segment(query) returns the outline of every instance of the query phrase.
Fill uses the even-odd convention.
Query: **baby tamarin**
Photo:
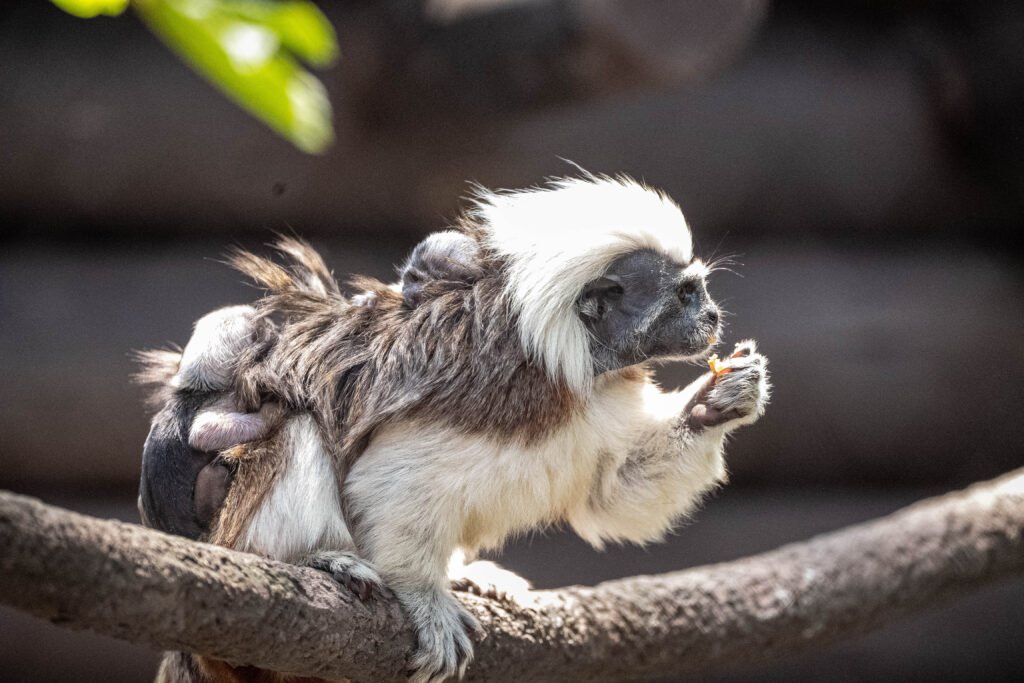
[[[739,345],[727,361],[730,373],[706,374],[680,392],[663,392],[650,378],[649,363],[706,356],[720,329],[718,309],[706,291],[704,263],[693,257],[690,232],[678,207],[663,195],[627,179],[586,176],[520,192],[483,193],[455,228],[475,245],[471,281],[426,286],[413,307],[388,285],[368,279],[359,281],[374,304],[355,306],[341,294],[316,253],[295,240],[281,243],[288,267],[243,252],[233,262],[269,290],[256,309],[281,320],[275,343],[260,356],[241,353],[237,391],[245,403],[255,396],[273,397],[290,411],[269,452],[282,463],[272,477],[242,461],[221,519],[230,518],[234,532],[215,541],[291,562],[317,552],[312,563],[343,577],[357,574],[365,581],[382,580],[397,596],[418,634],[413,681],[439,681],[462,673],[471,658],[475,621],[449,593],[447,569],[451,556],[499,546],[509,535],[564,521],[590,542],[658,540],[725,476],[722,452],[725,434],[760,417],[768,398],[766,362],[750,341]]]
[[[231,458],[218,457],[218,451],[266,437],[280,422],[284,414],[278,403],[253,404],[246,409],[233,391],[239,354],[244,350],[257,355],[274,341],[274,323],[259,317],[252,306],[229,306],[207,314],[195,324],[194,333],[182,353],[155,351],[138,354],[144,369],[137,377],[141,382],[154,386],[154,404],[160,409],[155,416],[144,448],[139,503],[140,514],[145,525],[194,539],[205,536],[232,483],[235,463]],[[401,294],[405,307],[414,308],[435,283],[461,283],[469,285],[479,274],[475,268],[477,244],[459,232],[447,231],[433,234],[418,244],[399,271],[399,279],[391,288]],[[375,293],[365,292],[352,297],[354,305],[372,307],[376,301]]]
[[[137,379],[155,387],[154,398],[161,408],[154,417],[144,448],[138,509],[145,525],[194,539],[204,535],[226,494],[232,477],[232,465],[217,457],[217,451],[265,437],[283,414],[275,403],[267,403],[254,412],[245,412],[234,400],[232,392],[238,356],[242,349],[264,344],[273,333],[272,323],[258,318],[252,306],[230,306],[209,313],[196,323],[193,335],[183,352],[158,351],[139,354],[143,369]]]

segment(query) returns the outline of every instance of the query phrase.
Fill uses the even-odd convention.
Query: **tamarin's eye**
[[[678,290],[678,296],[681,301],[685,303],[689,301],[697,292],[697,285],[695,281],[690,280],[681,284]]]

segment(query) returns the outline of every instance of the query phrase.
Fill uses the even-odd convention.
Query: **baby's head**
[[[474,239],[463,233],[453,230],[447,230],[430,235],[416,246],[400,271],[401,281],[401,292],[407,306],[414,308],[428,296],[428,285],[446,282],[450,283],[471,284],[482,276],[482,268],[479,262],[480,246]]]
[[[199,391],[227,391],[233,387],[238,354],[256,341],[257,325],[256,311],[252,306],[238,305],[218,309],[202,317],[196,322],[193,334],[182,353],[178,371],[171,381],[176,388]]]

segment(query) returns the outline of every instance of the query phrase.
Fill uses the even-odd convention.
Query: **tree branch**
[[[536,592],[536,605],[515,607],[469,596],[463,599],[487,630],[469,674],[471,680],[553,681],[575,679],[602,681],[720,670],[736,664],[748,664],[860,634],[910,612],[1024,571],[1024,468],[994,480],[917,504],[884,518],[742,560],[663,575],[618,580],[595,586]],[[70,628],[84,628],[153,647],[197,652],[234,662],[300,674],[382,681],[402,681],[412,635],[395,603],[364,605],[321,573],[162,534],[130,524],[92,519],[10,493],[0,493],[0,601]]]

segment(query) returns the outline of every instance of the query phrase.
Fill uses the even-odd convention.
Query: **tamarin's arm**
[[[570,514],[570,523],[583,538],[598,546],[609,540],[643,543],[658,540],[682,517],[691,512],[706,492],[726,479],[726,472],[722,455],[725,435],[740,426],[754,422],[762,414],[769,395],[768,377],[765,358],[757,353],[752,341],[738,345],[722,374],[707,373],[680,392],[661,392],[653,383],[645,387],[639,439],[624,452],[606,451],[601,454],[595,478],[586,501]]]

